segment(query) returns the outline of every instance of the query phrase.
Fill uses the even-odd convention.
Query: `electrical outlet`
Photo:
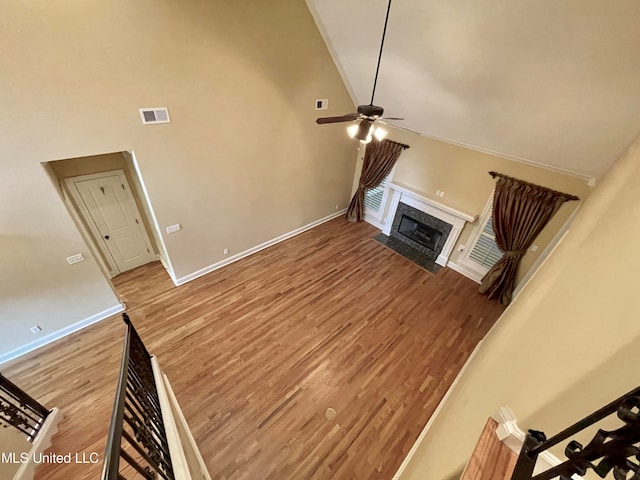
[[[82,253],[74,255],[67,257],[67,260],[69,264],[73,264],[81,262],[85,260],[85,259]]]
[[[223,252],[226,256],[229,252],[229,251],[226,247],[223,251]]]
[[[532,253],[533,252],[537,251],[538,247],[537,245],[533,245],[531,248]]]
[[[171,226],[166,227],[166,231],[168,234],[176,232],[181,230],[181,226],[180,224],[176,224]]]
[[[41,327],[38,325],[31,327],[30,330],[32,333],[36,334],[42,331],[42,327]]]
[[[339,208],[339,204],[336,204],[335,206],[335,210],[338,210]]]
[[[444,197],[445,193],[444,191],[440,191],[439,195],[440,197]]]
[[[437,190],[436,192],[436,196],[440,196],[440,190]]]

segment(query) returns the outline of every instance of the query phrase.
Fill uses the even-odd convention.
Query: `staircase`
[[[489,417],[483,429],[475,449],[460,479],[461,480],[509,480],[514,470],[518,456],[504,443],[500,440],[496,434],[499,424],[493,419]]]
[[[124,480],[136,478],[174,480],[211,480],[211,478],[168,380],[162,371],[156,357],[150,355],[125,312],[123,318],[127,328],[116,396],[107,444],[102,480]]]
[[[62,413],[56,408],[49,410],[0,373],[0,425],[6,428],[0,430],[0,478],[18,480],[32,480],[39,458],[51,444],[51,438],[57,431],[57,425],[62,419]]]

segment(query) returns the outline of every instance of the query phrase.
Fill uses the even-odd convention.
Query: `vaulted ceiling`
[[[427,136],[516,159],[542,164],[587,176],[599,177],[624,151],[640,131],[640,0],[450,0],[395,0],[392,5],[374,104],[384,106],[386,115],[404,117],[396,125]],[[369,104],[386,9],[388,0],[305,0],[356,104]],[[337,115],[350,112],[330,112]]]

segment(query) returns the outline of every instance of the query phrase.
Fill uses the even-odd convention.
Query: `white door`
[[[80,208],[81,213],[97,238],[98,245],[102,247],[104,253],[115,265],[119,271],[114,273],[123,272],[145,264],[153,260],[150,249],[149,240],[143,225],[140,214],[123,171],[119,170],[100,174],[87,175],[65,179]]]

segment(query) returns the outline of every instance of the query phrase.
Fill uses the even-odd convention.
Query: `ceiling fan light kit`
[[[388,133],[386,129],[375,125],[375,122],[383,119],[384,108],[373,104],[380,65],[386,32],[391,4],[391,0],[389,0],[385,20],[377,63],[370,104],[366,105],[359,105],[357,109],[357,113],[352,113],[337,117],[323,117],[315,119],[317,124],[348,122],[355,122],[346,128],[349,137],[357,139],[364,144],[370,143],[375,138],[379,141],[383,140]],[[392,117],[387,117],[388,120],[403,120],[403,118]]]
[[[347,128],[347,132],[349,137],[358,139],[362,143],[366,144],[371,142],[374,137],[379,141],[383,140],[386,136],[388,132],[383,128],[375,125],[365,120],[361,120],[360,122],[354,123]]]

